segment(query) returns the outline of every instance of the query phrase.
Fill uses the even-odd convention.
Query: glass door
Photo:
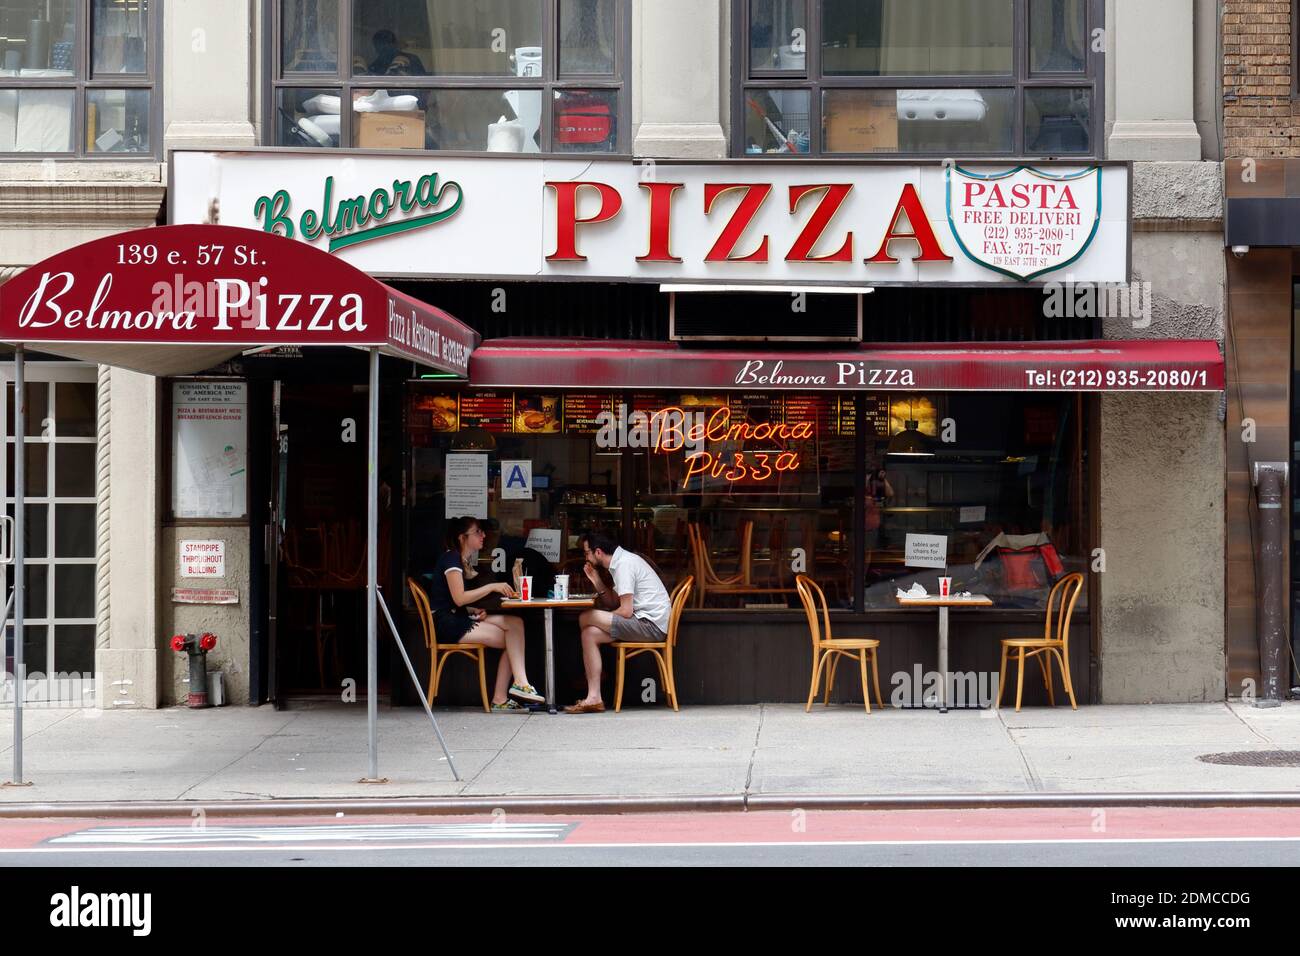
[[[28,361],[25,366],[26,418],[24,447],[26,468],[25,553],[26,610],[24,632],[24,660],[28,675],[45,674],[51,695],[76,683],[54,680],[55,675],[82,675],[81,691],[94,691],[96,612],[96,505],[97,367],[77,363]],[[6,467],[0,477],[0,489],[8,515],[14,516],[15,415],[13,362],[1,364],[0,414],[4,415]],[[5,599],[13,583],[13,567],[1,566]],[[12,663],[13,626],[6,621],[6,663]]]

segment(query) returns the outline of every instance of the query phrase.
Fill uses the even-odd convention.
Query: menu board
[[[450,432],[477,427],[490,432],[525,435],[593,435],[599,432],[603,415],[616,415],[624,396],[612,393],[578,393],[548,394],[495,391],[455,393],[416,393],[412,399],[410,426],[417,431]],[[695,413],[728,409],[731,423],[812,423],[819,438],[854,437],[857,401],[865,402],[868,435],[887,438],[890,434],[890,401],[887,393],[843,396],[812,394],[634,392],[627,413],[651,416],[665,408],[676,407]]]
[[[561,398],[557,395],[529,395],[516,393],[514,403],[514,426],[513,431],[517,434],[559,434],[562,429]]]
[[[461,429],[479,428],[489,432],[508,433],[514,431],[514,421],[515,395],[510,392],[478,392],[461,394],[459,409],[460,425]]]
[[[566,393],[563,398],[563,430],[565,434],[596,434],[602,426],[601,416],[614,414],[614,399],[610,394],[588,393]]]
[[[731,393],[729,404],[732,422],[750,422],[755,424],[781,421],[782,397],[763,394],[749,394]]]
[[[890,408],[889,397],[887,393],[881,394],[868,394],[861,397],[865,405],[865,426],[868,437],[887,438],[891,436],[890,425]]]
[[[791,425],[803,423],[813,423],[817,436],[830,436],[835,434],[838,422],[839,404],[836,395],[786,395],[784,401],[785,423]]]

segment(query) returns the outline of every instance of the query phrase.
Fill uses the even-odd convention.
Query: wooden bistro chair
[[[623,694],[626,661],[641,654],[649,653],[654,657],[671,706],[676,713],[679,709],[675,680],[673,653],[678,635],[681,614],[690,596],[695,580],[693,576],[688,576],[674,588],[671,597],[671,612],[667,640],[663,642],[628,642],[616,641],[612,643],[618,654],[615,699],[615,713],[620,712]]]
[[[1084,580],[1083,574],[1075,572],[1067,575],[1057,582],[1050,592],[1045,615],[1044,633],[1042,637],[1005,639],[1001,641],[1002,653],[998,703],[999,707],[1005,687],[1008,657],[1017,651],[1018,670],[1015,711],[1020,712],[1026,659],[1036,657],[1040,665],[1050,704],[1055,706],[1050,660],[1055,657],[1061,669],[1065,688],[1073,709],[1078,710],[1070,674],[1068,649],[1070,624],[1075,605],[1082,591]]]
[[[695,606],[703,608],[708,594],[736,595],[740,596],[770,593],[779,589],[763,588],[753,582],[753,521],[743,521],[738,529],[740,538],[737,573],[726,577],[719,575],[713,565],[701,526],[693,523],[688,527],[697,588]]]
[[[490,713],[490,702],[486,683],[485,660],[486,645],[471,643],[439,644],[428,597],[422,586],[414,578],[408,577],[407,582],[419,615],[426,645],[430,653],[431,663],[427,699],[430,706],[436,698],[443,668],[453,655],[463,654],[476,659],[477,663],[480,689],[484,711]]]
[[[868,660],[879,706],[884,707],[879,681],[877,661],[878,640],[867,638],[832,638],[828,607],[824,592],[809,576],[802,574],[796,576],[795,583],[809,623],[813,648],[813,670],[809,696],[805,711],[810,711],[818,690],[823,667],[827,670],[824,705],[829,707],[829,698],[834,679],[836,667],[841,656],[858,659],[860,669],[864,701],[867,713],[871,712],[870,697],[867,679]]]

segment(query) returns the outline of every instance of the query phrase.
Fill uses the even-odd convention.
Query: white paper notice
[[[983,523],[986,519],[986,506],[960,507],[959,518],[959,523]]]
[[[445,516],[449,519],[464,516],[486,519],[488,515],[488,454],[447,454],[446,459],[446,509]]]
[[[536,550],[544,556],[549,562],[558,563],[561,559],[562,531],[553,529],[533,529],[529,533],[525,546]]]
[[[240,382],[218,381],[178,381],[172,385],[173,472],[172,507],[176,518],[238,518],[247,513],[246,428],[247,384]]]
[[[943,568],[947,565],[948,538],[944,536],[907,534],[905,546],[905,563],[908,567]]]
[[[531,500],[533,496],[532,477],[532,460],[521,460],[519,461],[502,461],[501,466],[502,500]]]
[[[199,541],[195,540],[184,540],[179,543],[180,572],[182,578],[225,578],[225,542],[220,540]]]

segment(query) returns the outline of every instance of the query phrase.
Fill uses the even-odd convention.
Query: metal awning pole
[[[25,599],[24,576],[25,542],[25,416],[24,347],[20,342],[15,349],[14,433],[14,520],[13,565],[14,625],[13,629],[14,651],[14,732],[12,785],[24,786],[22,763],[23,747],[23,710],[25,693],[24,630]]]
[[[379,367],[380,353],[376,347],[369,350],[369,418],[367,440],[368,473],[367,478],[367,677],[367,702],[369,762],[368,781],[379,782],[377,709],[378,693],[377,631],[378,573],[378,531]]]

